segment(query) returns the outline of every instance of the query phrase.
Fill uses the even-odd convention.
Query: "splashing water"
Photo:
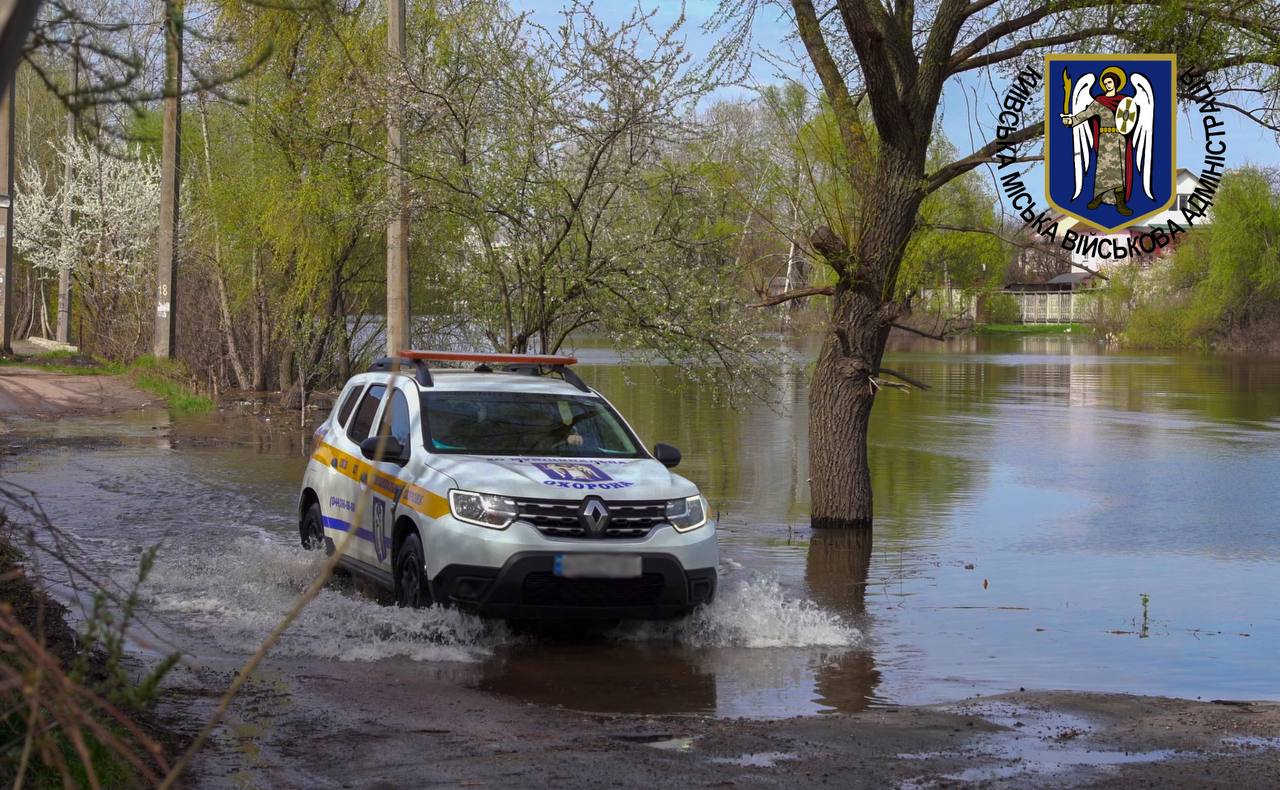
[[[208,633],[218,648],[233,653],[251,653],[321,569],[325,558],[318,552],[310,552],[267,538],[239,538],[220,551],[161,557],[146,587],[147,603],[157,613],[182,615],[183,623]],[[305,608],[279,642],[275,652],[358,662],[400,656],[420,661],[478,661],[490,656],[497,645],[514,641],[503,625],[439,606],[419,611],[388,606],[329,585]]]
[[[853,647],[861,644],[862,634],[858,629],[810,601],[788,597],[777,580],[767,576],[753,576],[734,586],[723,585],[713,604],[699,609],[683,620],[658,623],[628,623],[614,633],[619,638],[640,641],[661,640],[674,641],[693,647],[736,647],[759,648],[798,647]]]
[[[159,615],[179,615],[184,626],[203,632],[221,650],[238,654],[252,651],[320,571],[324,557],[264,536],[238,538],[218,552],[196,550],[160,557],[144,591],[146,604]],[[279,654],[360,662],[400,656],[419,661],[478,662],[492,656],[497,648],[519,641],[503,624],[441,606],[416,611],[385,605],[330,583],[304,610],[276,646]],[[610,632],[609,638],[627,642],[672,642],[692,647],[774,648],[779,647],[854,647],[863,639],[859,630],[807,600],[787,597],[777,579],[754,575],[737,584],[724,584],[716,602],[679,621],[626,623]]]

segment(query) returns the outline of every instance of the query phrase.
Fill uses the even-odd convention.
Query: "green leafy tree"
[[[1215,198],[1212,223],[1192,231],[1171,257],[1149,271],[1130,269],[1115,277],[1108,312],[1128,345],[1151,347],[1224,346],[1232,348],[1262,348],[1274,346],[1280,327],[1280,194],[1274,181],[1261,169],[1246,167],[1225,174]]]
[[[203,220],[201,249],[214,268],[219,289],[227,292],[223,311],[245,317],[239,321],[223,321],[229,333],[248,323],[235,347],[249,347],[248,385],[260,390],[273,370],[283,389],[339,369],[350,370],[353,329],[345,317],[367,310],[383,248],[385,172],[378,159],[365,152],[380,151],[384,137],[377,78],[386,68],[382,31],[376,17],[357,6],[327,5],[315,13],[234,5],[223,8],[222,37],[239,43],[215,54],[230,68],[253,61],[262,48],[271,45],[276,54],[239,85],[235,97],[200,97],[198,114],[208,149],[195,159],[203,177],[194,179],[197,210]]]

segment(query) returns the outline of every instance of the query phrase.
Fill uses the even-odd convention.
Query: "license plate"
[[[568,578],[639,578],[642,574],[642,558],[637,555],[607,554],[602,555],[592,554],[556,554],[554,565],[554,574],[559,577]]]

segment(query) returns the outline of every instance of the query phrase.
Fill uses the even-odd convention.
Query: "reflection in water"
[[[821,606],[857,619],[865,615],[866,587],[872,551],[872,530],[818,530],[811,533],[805,566],[805,580],[811,596]]]
[[[717,708],[715,672],[690,651],[668,646],[604,641],[605,637],[591,641],[562,635],[557,638],[544,636],[531,643],[501,650],[482,667],[478,689],[511,695],[533,703],[566,706],[585,711],[659,714],[716,712]]]
[[[821,530],[812,533],[805,563],[805,579],[809,593],[820,606],[842,614],[854,622],[865,622],[867,581],[872,553],[872,530]],[[881,676],[876,669],[874,655],[869,647],[859,647],[830,657],[818,667],[815,680],[816,702],[835,711],[852,712],[864,709],[871,703]]]

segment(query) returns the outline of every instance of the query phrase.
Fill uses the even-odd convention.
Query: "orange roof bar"
[[[578,360],[574,357],[547,355],[480,353],[423,350],[404,350],[398,355],[402,358],[416,360],[506,363],[545,365],[555,366],[576,364]]]

